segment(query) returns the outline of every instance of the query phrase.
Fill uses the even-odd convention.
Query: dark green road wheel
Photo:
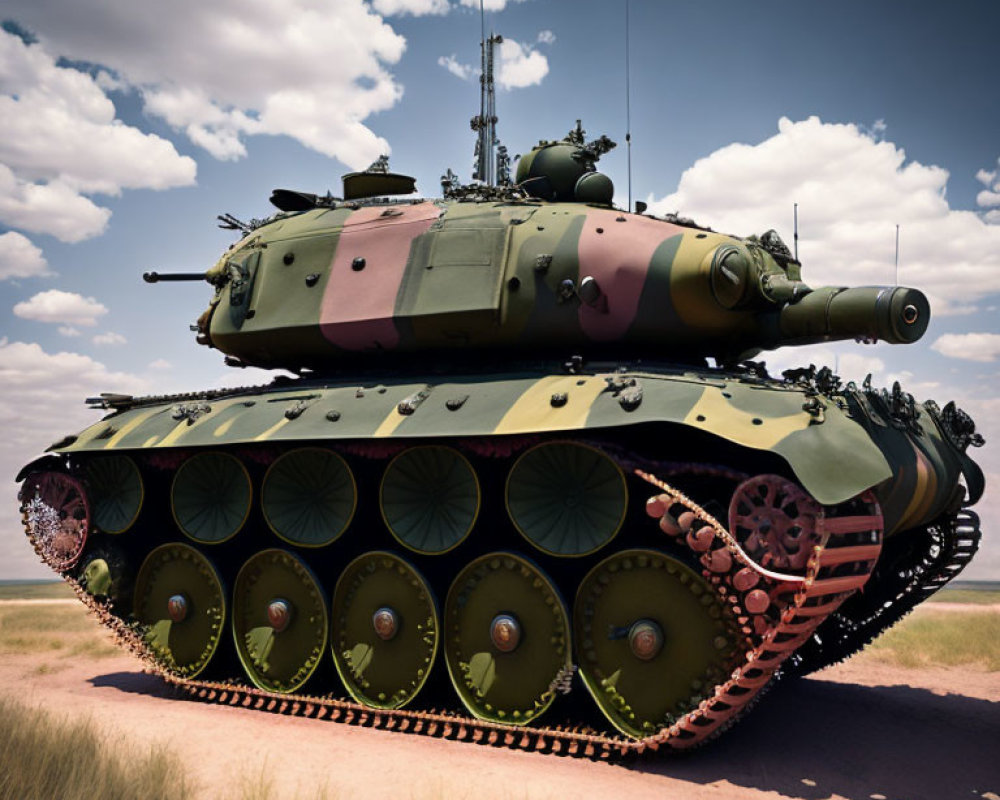
[[[282,455],[270,466],[264,478],[261,496],[261,505],[268,525],[277,536],[292,544],[308,547],[321,547],[334,541],[346,530],[355,512],[357,494],[355,481],[347,462],[334,452],[322,448],[310,447],[295,450]]]
[[[326,648],[328,625],[327,606],[318,582],[304,563],[291,553],[278,549],[270,549],[258,553],[246,562],[237,576],[233,599],[233,634],[239,657],[250,680],[261,689],[278,692],[292,692],[302,686],[315,670]]]
[[[95,458],[86,465],[86,481],[90,494],[94,523],[102,532],[119,535],[129,529],[138,517],[144,497],[143,482],[138,468],[133,460],[126,456],[116,455]]]
[[[145,641],[158,660],[173,673],[190,678],[200,673],[208,665],[218,645],[226,618],[225,595],[219,576],[208,559],[191,546],[181,543],[169,543],[154,549],[144,561],[137,576],[134,592],[134,616],[145,628]]]
[[[462,454],[452,448],[443,446],[421,446],[408,449],[396,456],[387,468],[380,488],[380,505],[385,522],[394,537],[407,548],[422,554],[443,553],[457,546],[470,532],[478,515],[480,500],[479,484],[472,466]]]
[[[171,508],[176,523],[187,536],[201,543],[220,543],[234,536],[243,526],[249,513],[252,491],[250,478],[244,465],[232,455],[218,452],[196,454],[183,463],[174,478],[171,490]]]
[[[439,628],[434,598],[422,576],[404,560],[387,552],[371,552],[358,557],[345,570],[338,582],[332,602],[332,650],[337,669],[350,695],[365,705],[381,708],[399,708],[411,701],[425,683],[436,654]]]
[[[511,553],[494,553],[478,558],[461,571],[449,590],[444,613],[445,656],[451,680],[463,703],[475,717],[496,722],[522,724],[537,717],[551,704],[557,690],[566,683],[571,674],[569,625],[563,602],[549,579],[529,561]]]
[[[517,461],[509,474],[506,489],[507,508],[514,525],[531,544],[549,554],[559,556],[581,556],[594,552],[612,540],[624,521],[628,500],[627,488],[622,470],[610,457],[593,447],[571,442],[552,442],[539,445],[525,452]]]
[[[729,608],[701,576],[673,558],[652,550],[631,550],[618,553],[599,563],[580,584],[574,610],[574,637],[581,676],[603,713],[620,732],[639,738],[654,733],[696,707],[715,684],[725,680],[742,652],[738,624]]]

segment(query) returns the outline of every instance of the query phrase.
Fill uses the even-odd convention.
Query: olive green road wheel
[[[218,452],[210,452],[196,455],[184,462],[174,478],[171,490],[171,508],[176,523],[187,536],[201,543],[220,543],[232,537],[243,527],[249,513],[252,493],[250,477],[242,463],[232,455]]]
[[[345,570],[338,582],[332,602],[332,650],[337,669],[351,697],[366,705],[381,708],[399,708],[407,704],[423,687],[435,658],[439,628],[435,604],[431,592],[421,575],[405,561],[387,552],[371,552],[356,558]]]
[[[143,482],[138,468],[133,460],[126,456],[116,455],[96,458],[88,463],[86,469],[86,480],[93,510],[93,522],[102,532],[119,535],[129,529],[138,517],[144,497]]]
[[[453,448],[442,446],[421,446],[408,449],[396,456],[387,468],[380,488],[380,505],[385,522],[395,538],[407,548],[423,554],[443,553],[457,546],[470,533],[479,512],[480,489],[474,470],[465,457]]]
[[[143,562],[137,577],[134,592],[134,616],[145,628],[145,641],[160,663],[174,673],[189,678],[198,674],[207,666],[216,650],[225,622],[225,595],[218,575],[208,559],[191,546],[181,543],[169,543],[154,549]]]
[[[608,720],[621,732],[640,739],[672,723],[676,718],[692,710],[717,682],[725,681],[741,651],[739,629],[730,609],[700,575],[672,558],[652,550],[631,550],[618,553],[599,563],[580,584],[574,610],[574,634],[580,671],[588,688]]]
[[[337,454],[321,448],[310,447],[295,450],[283,455],[272,464],[265,475],[261,496],[261,504],[268,525],[277,536],[292,544],[308,547],[321,547],[334,541],[346,530],[354,514],[357,494],[355,481],[347,463]]]
[[[596,551],[614,538],[624,521],[628,499],[624,475],[616,463],[600,450],[573,442],[553,442],[539,445],[525,452],[514,465],[508,477],[506,489],[507,508],[515,526],[529,542],[544,552],[558,556],[582,556]]]
[[[571,674],[569,625],[563,602],[549,579],[529,561],[510,553],[494,553],[478,558],[461,571],[449,590],[444,613],[445,656],[452,682],[465,706],[478,718],[502,723],[521,724],[536,718],[551,704],[557,690],[566,684]]]
[[[233,633],[239,657],[250,680],[261,689],[278,692],[291,692],[301,687],[317,667],[327,644],[328,619],[326,603],[316,580],[306,565],[291,553],[276,548],[259,552],[246,562],[237,576],[233,600]]]

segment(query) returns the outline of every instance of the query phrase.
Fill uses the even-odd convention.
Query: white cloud
[[[505,38],[500,45],[500,57],[496,79],[498,84],[504,89],[522,88],[540,83],[549,70],[548,60],[543,54],[514,40]]]
[[[149,363],[148,368],[153,370],[162,371],[173,369],[173,365],[165,359],[159,358]]]
[[[798,202],[800,230],[799,252],[804,264],[804,278],[812,285],[864,285],[893,283],[895,224],[901,225],[899,282],[922,289],[930,296],[935,314],[962,312],[987,295],[1000,292],[1000,228],[988,224],[974,212],[950,209],[946,198],[947,170],[906,161],[904,152],[890,141],[876,142],[853,125],[825,124],[814,116],[798,123],[781,118],[778,134],[756,145],[731,144],[698,161],[683,174],[677,191],[649,206],[654,213],[678,211],[718,230],[746,235],[776,227],[788,243],[792,243],[792,203]]]
[[[76,242],[102,234],[111,215],[110,210],[100,207],[59,180],[55,180],[45,183],[35,183],[19,179],[10,168],[0,162],[0,223],[35,233],[49,234],[65,242]],[[0,126],[0,139],[4,136],[3,130]]]
[[[452,74],[461,79],[466,81],[471,80],[479,75],[479,68],[468,64],[464,64],[458,61],[455,54],[450,54],[452,55],[439,57],[437,63],[448,70]]]
[[[524,0],[484,0],[483,7],[486,12],[499,12],[504,10],[508,4],[512,4],[526,1]],[[480,0],[460,0],[460,5],[466,7],[473,8],[478,11],[480,4]]]
[[[403,90],[386,68],[400,61],[406,42],[364,0],[291,0],[278,4],[265,0],[175,0],[167,13],[152,0],[101,0],[95,4],[68,4],[61,0],[6,0],[4,14],[35,30],[46,48],[67,58],[103,65],[123,84],[138,89],[148,112],[156,115],[219,158],[237,158],[245,153],[245,137],[259,134],[286,135],[353,168],[363,167],[390,148],[363,123],[368,116],[394,106]],[[413,8],[431,5],[430,0],[401,0],[396,4]]]
[[[541,44],[551,44],[555,42],[556,38],[555,34],[550,30],[546,29],[539,32],[537,36],[537,42]]]
[[[102,364],[86,356],[70,352],[49,353],[36,343],[12,342],[0,338],[0,383],[5,389],[0,395],[0,423],[4,430],[4,445],[0,450],[0,474],[10,477],[0,491],[0,567],[3,577],[53,576],[40,563],[24,538],[17,510],[16,487],[12,478],[22,466],[38,455],[53,442],[98,421],[102,413],[85,408],[84,399],[104,391],[143,393],[151,391],[151,385],[133,375],[111,372]]]
[[[407,14],[415,16],[432,15],[443,15],[448,13],[450,9],[449,0],[372,0],[372,7],[379,14],[384,16],[403,15]]]
[[[988,171],[984,169],[980,169],[976,174],[976,179],[989,188],[991,186],[997,175],[997,171]]]
[[[92,341],[95,345],[102,346],[114,346],[126,344],[127,340],[123,335],[110,331],[92,337]]]
[[[979,362],[994,362],[1000,355],[1000,334],[990,333],[965,333],[963,334],[945,334],[941,336],[931,345],[932,349],[948,357]]]
[[[73,327],[69,326],[59,326],[57,330],[59,334],[65,337],[72,338],[78,337],[82,335],[81,331]]]
[[[0,280],[16,278],[26,278],[50,275],[47,262],[41,250],[22,234],[12,231],[0,235]]]
[[[92,297],[84,297],[78,294],[53,289],[36,294],[28,300],[16,304],[13,310],[15,315],[25,319],[51,323],[60,323],[66,325],[95,326],[98,318],[108,312],[107,308]]]
[[[991,207],[1000,206],[1000,192],[985,190],[978,192],[976,199],[977,204],[981,207]]]
[[[111,213],[83,195],[97,193],[116,195],[124,188],[162,189],[194,183],[195,161],[179,155],[170,142],[121,123],[115,116],[115,108],[93,77],[76,69],[58,66],[54,55],[39,44],[26,44],[21,38],[0,29],[0,117],[5,121],[0,131],[0,222],[28,231],[53,235],[72,243],[102,233]]]

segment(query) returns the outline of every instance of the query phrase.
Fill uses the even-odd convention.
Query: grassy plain
[[[139,748],[101,733],[90,721],[61,719],[42,709],[34,708],[8,697],[0,696],[0,796],[4,800],[95,800],[130,800],[137,797],[146,800],[177,800],[191,796],[191,788],[178,758],[163,748]]]

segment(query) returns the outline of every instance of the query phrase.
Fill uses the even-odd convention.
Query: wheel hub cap
[[[292,614],[292,608],[289,602],[283,599],[275,599],[270,602],[267,608],[267,615],[269,623],[276,633],[280,633],[287,629],[291,622]]]
[[[377,636],[384,641],[391,641],[396,635],[399,628],[399,619],[397,614],[392,608],[386,607],[381,607],[374,614],[372,620],[373,627]]]
[[[491,641],[497,650],[505,653],[512,652],[518,647],[521,637],[521,628],[516,618],[509,614],[499,614],[492,620],[490,631]]]
[[[664,642],[663,631],[655,621],[644,619],[633,623],[629,630],[628,636],[629,646],[632,653],[636,658],[646,661],[652,660],[661,652]]]
[[[170,597],[167,602],[167,612],[170,619],[176,623],[182,622],[187,616],[189,608],[189,602],[185,595],[181,594],[175,594]]]

